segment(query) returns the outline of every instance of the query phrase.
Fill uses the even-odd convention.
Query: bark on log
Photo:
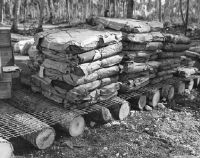
[[[176,93],[181,94],[185,91],[185,84],[182,80],[181,82],[178,78],[174,79],[176,78],[170,78],[172,79],[164,80],[163,83],[169,84],[173,86],[174,86],[175,90]]]
[[[46,124],[47,123],[42,122],[31,115],[23,112],[13,107],[8,104],[1,101],[0,102],[0,114],[2,118],[9,116],[9,120],[7,119],[5,119],[4,124],[8,126],[14,121],[17,127],[18,124],[23,126],[26,127],[30,128],[31,131],[36,131],[32,133],[27,133],[26,135],[22,135],[23,138],[27,140],[36,147],[40,149],[45,149],[52,145],[53,141],[54,143],[55,136],[55,132],[53,128]],[[17,129],[13,129],[11,130],[15,130]]]
[[[6,140],[0,137],[0,154],[1,158],[14,158],[13,151],[14,151],[13,148],[12,144]]]
[[[87,115],[86,114],[86,118],[88,118],[88,119],[101,124],[105,124],[111,121],[112,120],[112,116],[108,108],[102,106],[98,104],[95,104],[94,107],[96,109],[100,109],[98,110],[97,110]]]
[[[144,106],[145,108],[146,103],[146,99],[147,99],[145,95],[138,95],[140,96],[136,96],[132,98],[128,99],[129,104],[130,102],[131,109],[136,109],[143,110]]]
[[[162,98],[166,98],[167,100],[171,100],[174,96],[174,94],[175,90],[173,86],[168,84],[164,84],[161,91],[161,96]]]
[[[67,111],[60,107],[55,105],[56,103],[50,101],[44,97],[43,98],[40,94],[38,95],[24,89],[24,91],[22,90],[23,88],[21,87],[17,90],[15,86],[13,96],[13,100],[19,104],[12,104],[21,110],[27,112],[33,112],[38,113],[45,112],[45,117],[50,120],[53,120],[53,122],[57,122],[57,124],[60,128],[62,130],[68,133],[72,136],[74,137],[79,135],[84,131],[85,123],[84,119],[78,112],[74,111]],[[56,104],[59,105],[61,104]]]
[[[130,111],[130,107],[129,102],[126,101],[126,100],[119,98],[112,98],[114,99],[112,100],[117,99],[116,104],[112,106],[109,107],[108,109],[109,109],[111,113],[114,118],[120,120],[124,120],[129,115]]]

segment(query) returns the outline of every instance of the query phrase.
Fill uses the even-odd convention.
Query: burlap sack
[[[123,73],[119,75],[119,81],[122,82],[126,81],[130,79],[133,79],[131,80],[141,77],[147,77],[151,74],[150,73],[149,71],[141,71],[143,72],[131,73]]]
[[[69,28],[71,29],[55,30],[49,30],[38,33],[34,36],[35,43],[37,47],[42,47],[60,52],[64,51],[65,52],[67,53],[78,54],[94,49],[100,46],[105,46],[111,44],[109,43],[114,43],[119,42],[122,38],[122,34],[121,32],[111,31],[105,31],[107,30],[100,31],[89,29],[85,29]]]
[[[123,65],[123,72],[128,73],[135,73],[147,70],[149,69],[148,65],[146,63],[142,63],[130,62],[125,62]]]
[[[189,50],[190,46],[189,44],[178,44],[168,43],[164,43],[163,46],[162,50],[165,51],[170,52],[170,51],[174,52],[172,51],[177,52],[182,52],[188,50]]]
[[[148,51],[154,51],[158,50],[163,49],[163,44],[160,42],[151,42],[144,44],[139,44],[127,42],[123,42],[123,50],[132,51],[130,50],[135,51],[145,51],[143,50]]]
[[[185,36],[181,35],[167,34],[168,33],[164,34],[163,34],[165,38],[165,41],[169,43],[182,44],[190,44],[191,43],[191,39]]]
[[[173,58],[180,57],[186,54],[184,53],[186,52],[163,52],[159,53],[159,58]]]

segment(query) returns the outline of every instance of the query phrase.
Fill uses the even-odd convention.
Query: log
[[[104,124],[105,124],[111,121],[112,120],[112,116],[109,109],[98,104],[96,104],[92,106],[96,109],[99,109],[95,111],[90,113],[91,114],[86,115],[86,119],[87,118],[97,123]]]
[[[132,98],[128,99],[129,104],[130,102],[131,109],[136,109],[143,110],[146,104],[146,99],[147,99],[145,95],[139,95],[137,96],[136,96]]]
[[[18,132],[18,131],[20,128],[20,124],[22,129],[26,130],[27,126],[30,130],[30,132],[27,132],[26,135],[23,135],[21,136],[32,144],[39,149],[45,149],[49,147],[53,144],[55,137],[55,132],[53,128],[46,124],[47,123],[42,122],[31,115],[23,112],[17,109],[2,101],[0,101],[0,114],[2,118],[5,118],[4,122],[4,126],[5,125],[9,127],[12,124],[16,125],[16,128],[12,126],[11,126],[14,131]],[[9,119],[7,118],[9,115]]]
[[[52,122],[56,122],[59,128],[74,137],[80,135],[84,130],[85,126],[85,122],[83,117],[76,110],[68,111],[61,107],[59,107],[60,105],[47,99],[39,94],[38,95],[33,93],[22,87],[16,88],[15,86],[13,96],[14,103],[12,102],[11,102],[13,106],[15,106],[21,110],[29,113],[33,112],[35,113],[39,113],[44,112],[45,118],[54,121]]]
[[[185,83],[177,78],[170,78],[172,79],[164,80],[163,83],[172,85],[173,87],[174,85],[175,91],[176,93],[180,94],[184,93],[185,89]]]
[[[115,104],[109,107],[109,109],[111,113],[114,118],[120,120],[124,120],[129,115],[130,111],[130,107],[129,102],[125,100],[118,97],[117,98],[113,98],[112,101],[113,102],[115,102]]]
[[[3,158],[14,158],[14,153],[13,155],[14,150],[12,144],[6,140],[0,137],[0,157]]]
[[[199,77],[195,77],[197,78],[194,78],[194,84],[193,88],[199,88],[200,84],[200,78]]]
[[[189,80],[185,80],[185,89],[187,89],[191,91],[193,88],[194,84],[194,80],[192,79],[187,79]]]
[[[155,107],[156,107],[160,100],[160,91],[158,90],[154,90],[149,92],[148,92],[146,96],[147,98],[147,102],[150,106]]]
[[[168,84],[164,84],[161,91],[161,96],[162,98],[166,98],[167,100],[171,100],[174,96],[174,94],[175,90],[173,86]]]

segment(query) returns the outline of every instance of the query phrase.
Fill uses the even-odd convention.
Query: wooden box
[[[12,84],[16,85],[21,84],[21,69],[17,66],[10,66],[6,67],[3,67],[3,75],[4,77],[8,76],[8,78],[10,74],[11,75],[12,83]]]
[[[0,47],[1,62],[1,66],[4,66],[2,67],[7,66],[14,66],[15,63],[14,60],[13,48],[11,46],[9,47]]]
[[[6,47],[11,46],[11,35],[10,30],[6,29],[0,29],[0,47]]]
[[[11,74],[9,75],[3,76],[3,78],[0,82],[0,99],[10,99],[12,96],[12,85]]]

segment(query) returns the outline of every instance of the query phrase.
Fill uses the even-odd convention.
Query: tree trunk
[[[180,0],[180,9],[182,21],[184,26],[185,26],[185,20],[183,14],[182,4],[182,0]]]
[[[53,12],[54,8],[53,4],[53,0],[48,0],[49,14],[49,21],[47,22],[52,23],[53,21],[53,14],[54,16]],[[65,0],[67,1],[69,0]]]
[[[31,115],[30,115],[19,110],[2,101],[0,101],[0,111],[1,119],[5,120],[4,121],[4,125],[13,130],[17,133],[22,134],[21,136],[25,139],[29,141],[31,143],[36,147],[40,149],[45,149],[52,145],[53,141],[54,143],[55,136],[55,132],[53,128],[52,128],[48,125],[47,124],[40,121]],[[20,130],[20,128],[25,131],[23,131],[19,132]]]
[[[40,15],[38,27],[38,30],[43,30],[42,26],[43,24],[44,17],[45,5],[45,0],[42,0],[38,2],[40,3],[39,7],[40,5],[39,11],[40,9]]]
[[[127,0],[127,18],[132,18],[133,16],[133,9],[134,1],[132,0]]]
[[[185,29],[185,37],[187,35],[187,31],[188,23],[189,9],[189,0],[187,0],[187,5],[186,16]]]
[[[159,20],[161,23],[162,19],[162,5],[161,0],[157,1],[159,2]]]
[[[18,22],[19,18],[20,6],[21,0],[15,0],[14,9],[14,17],[13,24],[11,30],[14,32],[18,32]]]
[[[74,111],[68,111],[60,107],[59,108],[60,104],[55,105],[56,103],[49,100],[44,97],[40,94],[36,94],[27,89],[24,88],[19,86],[20,87],[13,87],[14,92],[13,93],[13,100],[10,100],[9,103],[10,104],[25,112],[32,113],[34,112],[37,116],[39,116],[38,119],[47,118],[45,119],[50,120],[51,124],[53,121],[53,124],[57,124],[59,128],[74,137],[79,135],[83,132],[85,127],[85,123],[84,119],[78,112]],[[37,115],[38,114],[43,114],[41,115]]]
[[[4,3],[3,0],[1,0],[0,3],[0,27],[3,23],[3,7]]]

